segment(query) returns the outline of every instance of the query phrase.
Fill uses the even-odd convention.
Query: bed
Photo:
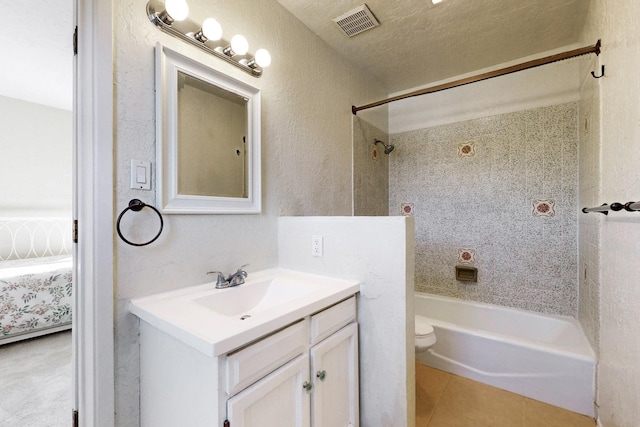
[[[71,218],[0,218],[0,345],[71,328],[72,310],[73,282],[71,248]]]

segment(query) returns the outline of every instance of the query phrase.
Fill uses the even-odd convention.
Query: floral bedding
[[[35,258],[0,262],[0,341],[6,338],[70,324],[72,316],[72,259],[68,256],[57,256],[55,257]]]

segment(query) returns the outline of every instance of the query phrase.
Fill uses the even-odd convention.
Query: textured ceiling
[[[445,0],[436,6],[429,0],[367,0],[366,4],[380,22],[380,26],[349,38],[343,34],[332,20],[362,4],[362,0],[277,0],[288,10],[334,49],[378,78],[391,93],[405,90],[576,43],[587,13],[589,1],[585,0]]]
[[[362,0],[277,0],[281,4],[334,49],[378,78],[391,94],[444,79],[576,43],[588,9],[589,0],[446,0],[435,6],[428,0],[366,0],[367,4],[380,22],[380,26],[350,38],[344,35],[331,20],[362,4]],[[0,69],[0,96],[7,96],[67,109],[71,109],[72,79],[72,0],[0,0],[0,15],[4,18],[0,32],[0,52],[4,64]]]
[[[0,15],[2,19],[0,30],[0,56],[4,61],[0,70],[0,95],[70,110],[72,98],[72,64],[73,0],[0,0]]]

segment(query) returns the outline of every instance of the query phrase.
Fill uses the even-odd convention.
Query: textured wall
[[[360,426],[382,427],[415,427],[415,363],[413,319],[413,276],[414,250],[412,218],[387,217],[369,218],[338,217],[326,218],[283,217],[279,221],[279,257],[282,267],[319,274],[352,279],[361,281],[358,305],[360,368]],[[324,257],[312,257],[308,251],[310,238],[314,234],[324,235]]]
[[[600,301],[600,323],[598,376],[598,413],[602,427],[636,427],[640,418],[640,335],[637,328],[640,323],[640,287],[638,281],[640,274],[640,215],[623,212],[615,213],[601,219],[599,252],[595,257],[599,258],[600,287],[598,293]],[[620,0],[616,1],[592,0],[584,36],[585,40],[603,39],[603,52],[600,56],[601,63],[606,65],[607,76],[599,80],[601,145],[598,153],[591,153],[591,161],[600,163],[597,186],[600,197],[596,204],[640,200],[640,151],[638,147],[640,136],[640,35],[638,31],[638,18],[640,14],[640,2],[633,0]]]
[[[390,215],[414,212],[416,228],[416,290],[548,313],[575,316],[577,311],[577,204],[577,103],[560,105],[460,122],[393,135],[392,140],[396,147],[396,155],[391,157],[390,188]],[[456,264],[478,267],[478,283],[470,284],[455,280]]]
[[[226,38],[241,31],[247,38],[252,52],[263,46],[272,53],[273,61],[261,79],[256,79],[232,66],[163,33],[149,22],[145,12],[146,0],[116,0],[114,4],[114,31],[116,131],[115,212],[119,214],[131,198],[139,198],[147,203],[155,204],[154,192],[129,189],[129,161],[133,159],[155,162],[154,46],[159,42],[262,90],[262,139],[263,213],[259,215],[166,215],[163,235],[151,246],[133,247],[116,240],[116,405],[118,426],[138,426],[138,364],[137,321],[127,310],[128,299],[211,281],[206,272],[212,270],[230,271],[247,262],[249,272],[277,265],[277,218],[279,214],[300,215],[350,215],[352,210],[352,122],[351,105],[387,94],[376,82],[363,76],[357,68],[331,50],[275,1],[231,0],[189,0],[192,17],[200,21],[211,15],[221,22]],[[122,232],[132,240],[139,241],[155,233],[157,222],[149,212],[127,215]]]
[[[384,154],[384,146],[375,143],[375,138],[389,144],[388,134],[358,117],[354,115],[353,124],[353,212],[355,216],[388,216],[389,184],[389,155]]]

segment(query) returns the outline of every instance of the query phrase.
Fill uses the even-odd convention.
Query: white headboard
[[[20,218],[5,217],[0,219],[0,261],[6,260],[32,258],[70,254],[72,249],[71,242],[71,228],[72,220],[68,217],[42,217]]]

